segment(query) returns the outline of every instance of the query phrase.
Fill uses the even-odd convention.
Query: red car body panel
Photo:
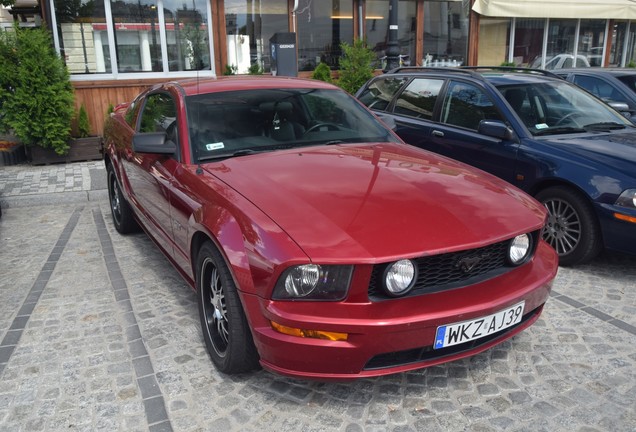
[[[127,201],[145,230],[193,287],[194,257],[202,239],[212,240],[222,253],[236,283],[262,366],[288,376],[327,379],[346,379],[387,374],[414,369],[474,354],[514,335],[536,321],[548,296],[557,267],[556,253],[541,240],[533,258],[525,264],[492,279],[462,288],[374,303],[367,296],[372,264],[481,247],[541,229],[546,211],[538,202],[504,181],[462,164],[401,143],[374,143],[303,147],[232,158],[195,165],[189,149],[184,94],[267,88],[334,88],[325,83],[279,78],[191,81],[180,86],[172,84],[155,87],[171,94],[178,102],[178,124],[181,141],[179,158],[132,152],[131,141],[135,131],[124,119],[124,108],[114,113],[105,126],[106,163],[112,165]],[[524,300],[528,320],[493,341],[454,354],[387,368],[365,369],[365,364],[374,356],[432,345],[437,326],[488,315]],[[320,264],[353,264],[355,268],[347,297],[340,302],[272,301],[272,291],[280,275],[288,266],[312,262]],[[348,341],[329,341],[284,335],[273,330],[270,321],[296,328],[349,333]]]

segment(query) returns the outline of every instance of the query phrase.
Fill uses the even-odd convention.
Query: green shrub
[[[15,86],[3,102],[4,120],[24,145],[38,145],[45,148],[51,148],[61,155],[68,152],[68,140],[70,136],[71,122],[75,113],[74,104],[74,95],[67,68],[53,47],[51,37],[48,31],[42,28],[21,28],[16,25],[14,29],[16,38],[15,69],[17,76]]]
[[[340,60],[340,67],[339,78],[336,84],[352,95],[367,81],[373,77],[373,71],[372,64],[375,60],[376,56],[374,52],[368,48],[365,41],[361,40],[357,40],[351,45],[342,42],[341,47],[343,54]]]
[[[226,64],[225,66],[225,70],[223,74],[224,75],[228,76],[231,75],[236,75],[237,73],[238,68],[236,65],[232,65]]]
[[[330,83],[334,82],[333,81],[331,75],[331,70],[329,66],[324,62],[320,62],[319,64],[312,73],[311,78],[314,79]]]
[[[516,66],[515,62],[511,62],[505,61],[501,63],[500,66],[505,67],[514,67]]]
[[[13,94],[17,84],[17,64],[18,66],[15,32],[0,30],[0,107],[4,107],[6,102]],[[0,112],[0,132],[4,133],[8,133],[11,129],[3,108]]]
[[[626,66],[626,67],[631,68],[636,68],[636,62],[634,60],[630,60],[630,61]]]
[[[248,70],[248,74],[251,75],[261,75],[265,72],[263,70],[257,62],[256,62],[252,64],[251,65]]]
[[[87,112],[83,104],[82,104],[79,110],[77,119],[78,137],[83,138],[90,136],[90,124]]]

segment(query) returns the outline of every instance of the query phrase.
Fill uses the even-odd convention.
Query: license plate
[[[523,314],[525,302],[520,302],[508,308],[485,317],[441,326],[437,327],[434,349],[438,349],[456,345],[478,339],[492,334],[514,325],[521,321]]]

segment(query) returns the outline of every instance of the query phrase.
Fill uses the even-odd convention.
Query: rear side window
[[[473,130],[477,130],[481,120],[503,120],[488,95],[480,88],[469,83],[457,82],[451,82],[449,87],[442,107],[441,122],[448,124]]]
[[[363,92],[358,98],[364,105],[371,109],[381,111],[385,111],[395,95],[408,78],[405,77],[388,77],[375,80]]]
[[[395,113],[413,117],[431,120],[433,116],[434,109],[437,98],[444,83],[444,79],[438,79],[416,78],[411,82],[398,98],[394,110]]]
[[[594,77],[582,75],[575,75],[573,82],[593,94],[607,101],[611,101],[626,102],[625,98],[609,83],[601,79]]]

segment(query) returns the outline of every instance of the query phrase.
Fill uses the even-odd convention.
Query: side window
[[[398,114],[431,120],[433,115],[434,107],[444,81],[440,79],[415,78],[401,94],[396,102],[394,112]]]
[[[615,90],[613,86],[601,79],[594,77],[582,75],[575,75],[573,82],[598,97],[607,101],[626,102],[626,100],[619,92]]]
[[[455,82],[451,82],[445,97],[442,108],[441,122],[452,125],[474,130],[477,130],[481,120],[503,120],[490,98],[486,95],[482,89],[469,83]]]
[[[176,137],[174,135],[176,132],[176,107],[172,97],[164,93],[155,93],[147,97],[141,113],[141,120],[139,126],[139,132],[165,132],[169,134],[168,139],[172,140],[177,143]]]
[[[366,106],[371,109],[376,110],[383,111],[387,108],[394,96],[407,79],[404,77],[391,77],[387,78],[383,78],[373,81],[366,90],[362,93],[358,99]]]

